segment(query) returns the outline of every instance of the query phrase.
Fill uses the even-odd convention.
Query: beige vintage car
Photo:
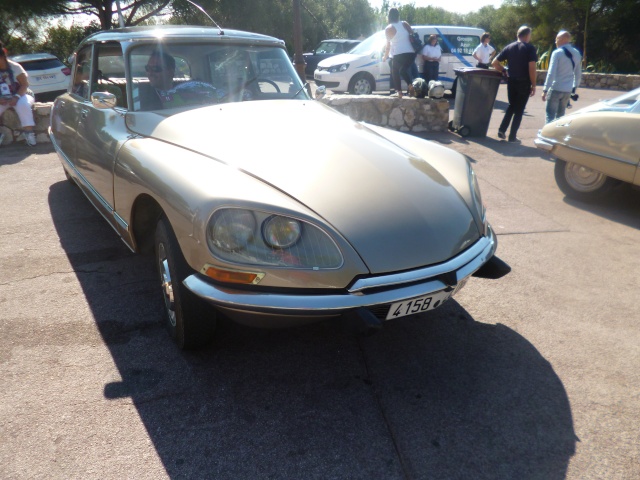
[[[640,89],[636,89],[613,99],[604,101],[572,113],[546,125],[538,132],[538,138],[534,141],[537,147],[548,152],[556,158],[555,171],[556,182],[564,194],[575,199],[588,201],[599,198],[608,193],[611,188],[622,182],[640,186]]]
[[[74,80],[67,93],[56,99],[51,114],[50,135],[68,178],[79,187],[132,251],[153,253],[158,272],[158,287],[163,293],[168,329],[181,348],[193,348],[208,342],[214,333],[217,312],[238,321],[264,327],[294,325],[333,317],[374,329],[389,320],[432,310],[447,301],[473,275],[497,279],[510,269],[494,255],[498,241],[487,219],[475,175],[466,157],[449,149],[405,134],[359,123],[310,98],[292,66],[282,40],[244,32],[185,26],[181,27],[129,28],[97,33],[82,41],[74,55]]]

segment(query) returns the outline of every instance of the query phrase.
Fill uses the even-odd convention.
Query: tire
[[[216,314],[212,308],[186,288],[182,282],[191,272],[183,256],[174,233],[167,219],[163,216],[157,224],[155,235],[155,257],[165,310],[165,322],[169,332],[179,348],[186,350],[194,349],[204,346],[212,340],[216,325]]]
[[[556,159],[554,171],[555,180],[561,191],[567,196],[574,199],[584,201],[591,201],[603,198],[619,182],[601,173],[591,169],[574,163]]]
[[[372,94],[375,89],[375,82],[371,76],[363,72],[360,72],[353,77],[349,83],[348,90],[350,94],[359,95],[367,95]]]
[[[453,122],[451,119],[448,123],[448,128],[451,132],[452,131],[454,130],[453,126]]]

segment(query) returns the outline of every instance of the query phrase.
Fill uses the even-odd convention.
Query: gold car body
[[[640,185],[640,88],[614,99],[594,105],[565,116],[546,125],[541,129],[535,142],[538,148],[550,152],[552,156],[602,173],[609,177],[635,185]]]
[[[263,327],[281,324],[282,317],[315,317],[338,315],[360,307],[387,306],[398,301],[440,291],[454,291],[493,259],[498,241],[486,219],[475,175],[466,157],[444,147],[405,134],[356,122],[309,98],[291,66],[281,41],[258,35],[201,28],[167,27],[117,30],[96,34],[83,41],[75,55],[104,63],[87,84],[122,88],[120,100],[106,89],[82,97],[71,90],[57,99],[52,110],[50,135],[68,177],[73,180],[133,251],[149,251],[158,219],[166,217],[190,272],[180,283],[197,296],[238,318],[253,315]],[[255,57],[264,49],[279,54],[265,61],[271,73],[263,73],[264,89],[250,102],[240,94],[231,102],[232,90],[216,89],[220,97],[205,104],[148,111],[139,107],[138,89],[144,85],[136,52],[148,53],[160,42],[193,66],[189,78],[216,85],[215,64],[208,72],[193,55],[202,49],[210,59],[218,47],[239,46]],[[237,251],[222,255],[212,245],[212,223],[219,211],[251,211],[254,216],[287,218],[303,226],[302,247],[317,248],[303,241],[313,230],[340,259],[325,267],[297,267],[285,247],[272,251],[280,260],[268,263],[229,260]],[[253,275],[247,284],[224,283],[208,277],[210,271]],[[124,70],[110,76],[104,72],[113,65]],[[164,286],[170,309],[173,300],[169,289]],[[281,71],[272,64],[284,58]]]

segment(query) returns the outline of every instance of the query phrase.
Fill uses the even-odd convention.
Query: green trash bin
[[[487,132],[497,92],[502,79],[502,74],[494,69],[470,68],[455,69],[457,77],[457,86],[453,119],[449,123],[449,129],[463,136],[485,137]]]

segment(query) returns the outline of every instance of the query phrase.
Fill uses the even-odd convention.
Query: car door
[[[73,82],[68,93],[58,97],[54,103],[51,118],[51,127],[54,141],[57,148],[72,170],[76,171],[76,161],[77,129],[81,112],[89,102],[88,75],[90,71],[92,56],[92,45],[84,48],[77,53],[73,71]]]
[[[114,163],[119,148],[127,138],[128,132],[125,124],[126,104],[125,78],[123,53],[120,44],[114,42],[94,45],[93,57],[89,87],[89,97],[91,101],[81,102],[77,127],[76,168],[83,178],[88,195],[93,203],[109,221],[113,222],[114,200],[113,189]],[[106,92],[114,94],[118,102],[115,108],[103,108],[94,93]]]

